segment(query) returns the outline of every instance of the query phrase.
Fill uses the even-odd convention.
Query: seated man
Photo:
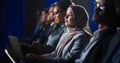
[[[93,36],[90,40],[88,44],[85,48],[80,55],[80,58],[76,60],[76,63],[102,63],[104,59],[104,58],[108,52],[108,49],[110,45],[109,45],[117,31],[117,27],[120,26],[118,22],[119,16],[116,14],[115,9],[115,4],[114,6],[115,0],[96,0],[96,6],[94,11],[93,20],[94,21],[98,23],[99,25],[99,26],[98,30],[94,32]],[[106,62],[104,63],[108,63],[110,62]],[[116,42],[115,40],[114,42]]]

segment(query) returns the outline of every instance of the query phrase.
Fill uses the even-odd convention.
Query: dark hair
[[[36,18],[37,20],[43,11],[45,11],[43,12],[48,13],[49,8],[48,10],[48,8],[44,8],[42,11],[38,10],[36,12]]]
[[[45,11],[45,13],[49,13],[48,12],[49,9],[47,8],[45,8],[41,11]]]
[[[57,2],[57,4],[62,10],[66,11],[67,9],[71,4],[70,0],[59,0],[61,1]]]
[[[50,7],[53,7],[57,5],[57,2],[54,2],[53,5],[52,3]]]
[[[108,24],[109,26],[116,26],[117,27],[117,26],[120,26],[120,24],[119,24],[119,19],[120,19],[120,17],[118,15],[116,11],[115,2],[116,0],[105,0],[105,5],[107,10],[108,9],[112,16],[112,19],[111,19],[108,21]],[[111,17],[110,18],[111,18]]]

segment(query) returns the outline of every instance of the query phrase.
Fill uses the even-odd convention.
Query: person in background
[[[32,36],[28,38],[22,39],[23,38],[19,38],[19,42],[21,43],[25,43],[30,44],[34,41],[37,41],[39,38],[40,37],[42,36],[42,32],[46,29],[47,19],[48,10],[49,9],[45,8],[41,11],[38,10],[36,13],[37,23],[35,24],[35,28],[34,28]]]
[[[22,49],[25,49],[25,52],[27,50],[29,51],[24,54],[28,53],[32,52],[30,53],[42,54],[49,53],[55,50],[55,49],[57,45],[61,35],[66,31],[66,28],[64,22],[64,20],[65,22],[64,17],[66,13],[66,10],[70,4],[71,3],[66,3],[66,1],[64,6],[60,5],[60,3],[56,3],[52,4],[52,5],[49,10],[48,16],[48,20],[53,20],[51,22],[55,21],[54,22],[55,28],[53,32],[52,30],[52,32],[48,37],[48,41],[46,38],[46,43],[45,44],[35,43],[37,42],[31,43],[33,44],[28,47]],[[63,1],[62,3],[64,3]]]
[[[91,36],[84,31],[84,27],[87,25],[88,17],[87,11],[86,11],[84,7],[77,5],[79,6],[72,6],[68,7],[67,12],[65,18],[65,24],[67,28],[67,31],[61,36],[58,44],[55,50],[56,51],[54,51],[51,53],[46,54],[42,55],[38,55],[36,54],[30,53],[26,55],[26,59],[31,60],[28,62],[33,62],[40,63],[38,62],[45,63],[70,63],[75,62],[73,61],[77,58],[81,51],[88,42],[88,41],[90,37]],[[58,14],[59,16],[59,13]]]
[[[54,32],[51,33],[48,38],[48,40],[46,40],[46,44],[37,44],[37,43],[33,43],[33,45],[32,46],[34,49],[33,50],[36,50],[36,52],[38,52],[40,54],[50,53],[51,52],[54,51],[58,43],[59,40],[61,36],[66,31],[66,28],[64,22],[65,20],[64,20],[64,17],[66,13],[66,11],[65,11],[67,9],[67,6],[64,6],[65,8],[60,7],[60,4],[57,3],[55,3],[54,8],[52,9],[53,10],[54,18],[55,20],[54,20],[55,29],[54,29]],[[67,5],[70,5],[70,4],[67,4]],[[61,10],[64,10],[64,11],[61,11]],[[60,10],[61,12],[59,12]],[[55,29],[57,29],[55,30]],[[63,2],[64,3],[64,2]],[[37,50],[36,50],[37,49]]]
[[[93,36],[90,40],[88,44],[85,48],[80,55],[80,58],[75,61],[75,63],[102,63],[104,59],[104,58],[106,55],[108,51],[109,45],[117,31],[117,27],[120,26],[118,23],[119,19],[119,17],[116,13],[115,11],[115,7],[114,3],[115,3],[114,1],[116,0],[96,0],[96,5],[93,16],[93,22],[94,20],[97,24],[98,22],[99,27],[97,31],[94,32]]]
[[[53,14],[54,7],[55,7],[57,2],[56,2],[52,4],[51,5],[49,9],[47,19],[48,23],[51,23],[49,24],[54,25],[54,18],[55,20],[54,16],[54,12]]]
[[[39,37],[42,30],[45,26],[47,20],[48,10],[49,9],[43,9],[42,12],[38,11],[37,12],[37,18],[38,22],[37,22],[33,33],[32,40],[32,41],[36,41]]]
[[[41,12],[39,11],[37,12],[37,19],[38,19],[38,21],[36,25],[33,35],[31,39],[29,42],[28,41],[22,41],[22,42],[20,42],[20,45],[23,51],[23,54],[27,53],[27,52],[30,52],[31,49],[30,49],[33,42],[33,41],[36,41],[36,43],[39,43],[39,41],[36,40],[42,40],[43,37],[43,35],[46,35],[43,32],[46,31],[46,28],[47,28],[47,24],[46,24],[47,22],[46,22],[47,20],[48,9],[45,8],[45,9],[43,9]],[[41,39],[40,39],[41,38]],[[29,49],[30,49],[30,50]]]
[[[92,34],[93,34],[89,24],[89,20],[88,23],[86,27],[83,29],[87,29],[85,31],[92,36]],[[73,4],[71,5],[77,5],[75,2],[75,0],[71,0],[69,1]],[[84,2],[84,0],[83,1],[81,0],[81,2]],[[82,5],[84,4],[79,4]]]

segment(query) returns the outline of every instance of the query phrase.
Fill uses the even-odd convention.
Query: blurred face
[[[118,16],[116,15],[115,8],[115,4],[114,6],[115,0],[96,0],[96,5],[93,16],[93,21],[94,21],[100,24],[104,24],[110,26],[114,26],[118,25],[117,20],[118,22]]]
[[[93,21],[97,22],[97,23],[100,23],[104,21],[103,17],[104,18],[105,15],[106,14],[106,11],[105,11],[104,0],[96,0],[96,6],[95,6],[94,14],[93,14]],[[102,19],[103,19],[103,20]]]
[[[54,7],[54,11],[55,23],[58,24],[65,22],[64,21],[65,12],[62,11],[59,7],[60,6],[56,6]]]
[[[54,12],[53,14],[54,7],[50,7],[48,14],[47,20],[50,21],[54,21]]]
[[[70,7],[67,9],[67,13],[65,17],[65,25],[68,27],[72,27],[76,26],[75,17],[73,12],[71,8]]]
[[[44,11],[42,11],[40,21],[42,22],[46,22],[47,20],[47,13]]]

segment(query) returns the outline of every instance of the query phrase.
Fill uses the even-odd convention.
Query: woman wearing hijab
[[[42,55],[30,54],[32,53],[27,54],[26,57],[29,61],[30,59],[30,62],[34,62],[38,63],[36,62],[47,63],[71,63],[77,58],[78,58],[82,50],[85,46],[89,40],[90,36],[90,35],[85,32],[84,29],[84,28],[87,24],[88,19],[88,15],[84,7],[80,6],[71,6],[69,7],[68,7],[66,16],[65,17],[65,24],[67,28],[66,34],[65,32],[62,36],[61,36],[58,44],[55,51],[51,53]]]

